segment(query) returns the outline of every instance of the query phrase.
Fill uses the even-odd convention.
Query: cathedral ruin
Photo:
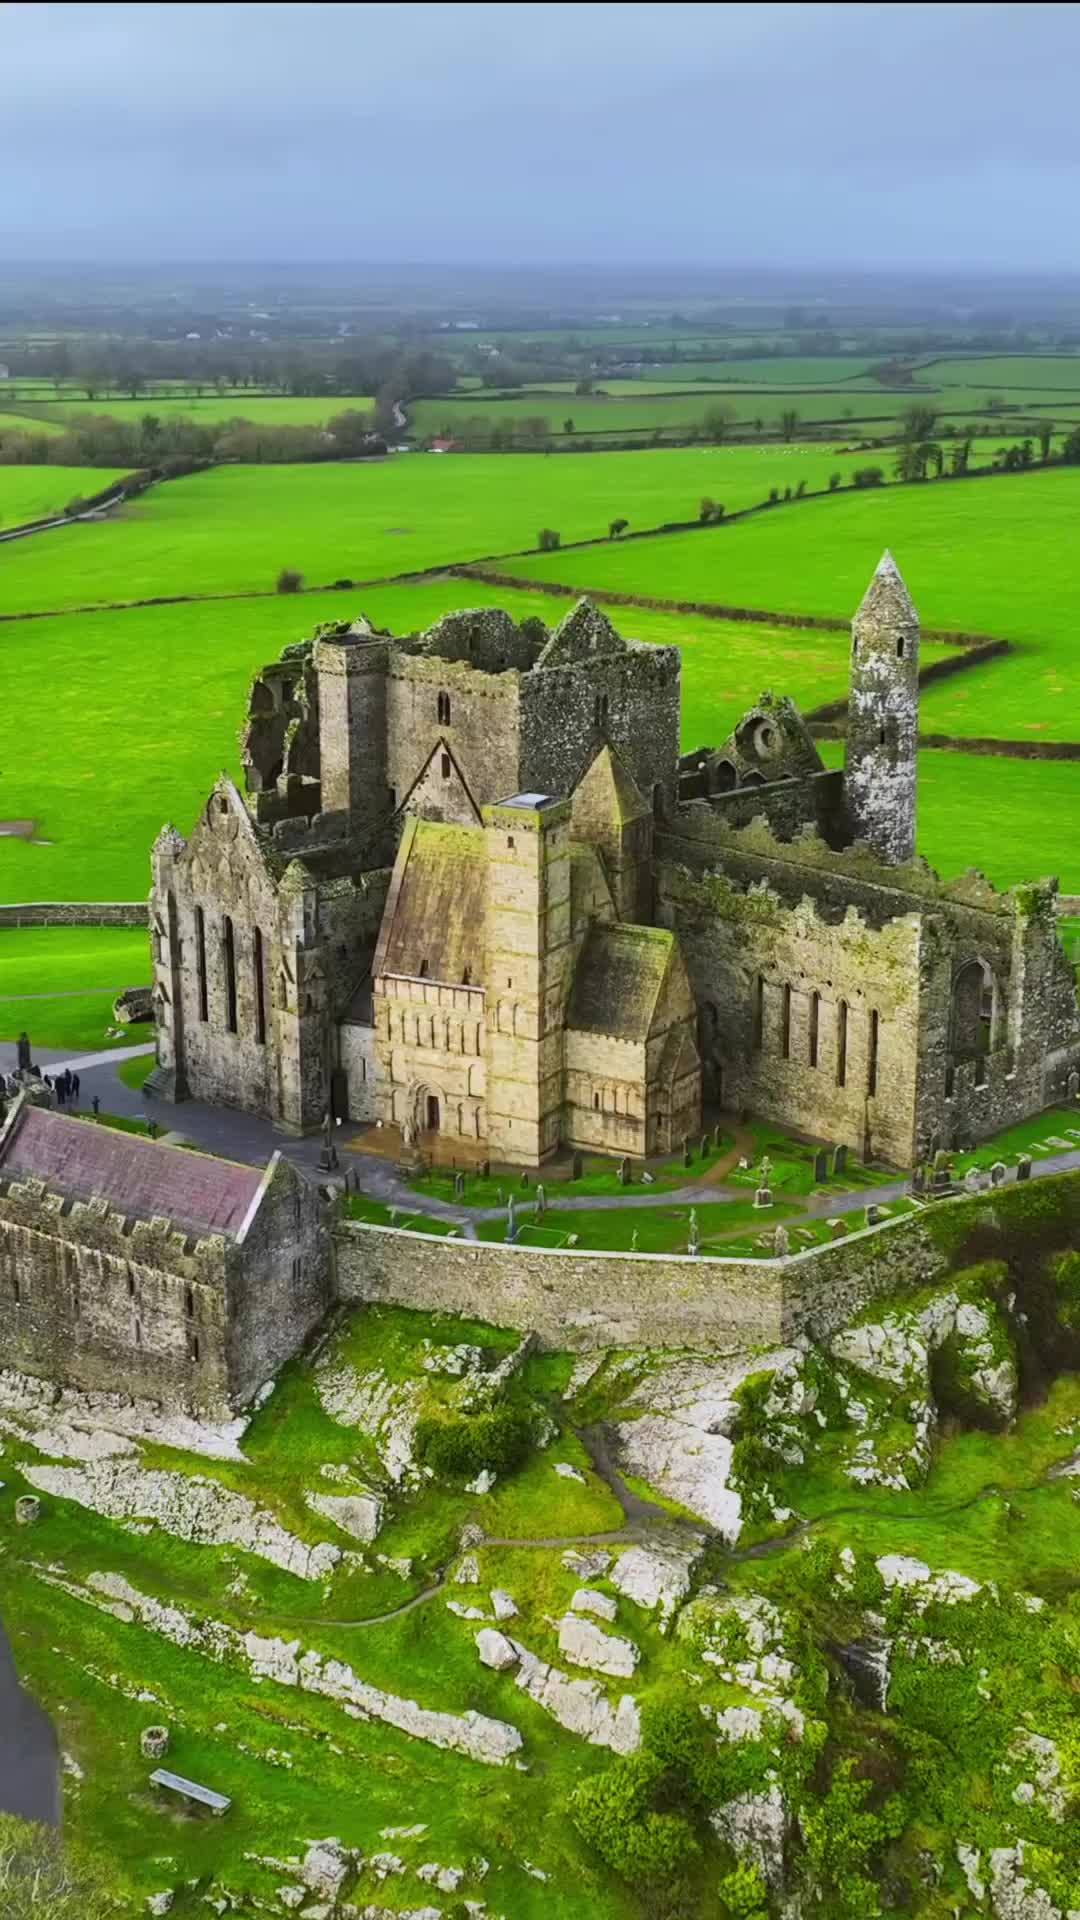
[[[944,884],[915,853],[920,623],[894,561],[885,554],[853,621],[845,767],[829,771],[792,702],[766,693],[721,746],[681,755],[679,649],[624,640],[603,613],[582,600],[555,629],[490,608],[452,613],[423,634],[395,637],[360,619],[322,628],[255,676],[242,743],[246,795],[222,775],[188,839],[167,826],[154,844],[151,907],[159,1051],[151,1092],[241,1106],[295,1135],[318,1130],[326,1115],[398,1128],[405,1141],[537,1168],[566,1146],[640,1156],[668,1151],[700,1126],[703,1100],[908,1168],[937,1150],[985,1138],[1075,1091],[1080,1055],[1076,984],[1055,931],[1055,881],[998,891],[975,872]]]

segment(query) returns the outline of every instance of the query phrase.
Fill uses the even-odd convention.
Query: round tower
[[[915,854],[919,680],[919,619],[892,555],[885,551],[852,622],[851,666],[844,785],[852,837],[866,841],[881,859],[893,865],[911,859]]]

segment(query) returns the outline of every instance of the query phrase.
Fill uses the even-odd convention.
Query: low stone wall
[[[584,1351],[615,1346],[685,1347],[727,1352],[783,1344],[803,1334],[825,1339],[876,1297],[939,1280],[968,1242],[1001,1242],[1019,1230],[1028,1244],[1062,1245],[1080,1221],[1080,1171],[1008,1186],[975,1199],[963,1194],[783,1259],[756,1260],[536,1249],[453,1239],[341,1220],[334,1231],[338,1297],[349,1303],[381,1302],[484,1320],[537,1335],[548,1348]],[[992,1245],[980,1245],[979,1257],[990,1257]]]
[[[134,928],[148,927],[148,909],[145,901],[128,902],[48,902],[0,904],[0,927],[83,926],[98,925]]]

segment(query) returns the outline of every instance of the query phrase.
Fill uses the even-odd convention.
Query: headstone
[[[505,1238],[507,1243],[515,1243],[517,1235],[517,1227],[514,1195],[510,1193],[507,1204],[507,1225]]]
[[[821,1184],[827,1181],[829,1177],[829,1155],[827,1149],[821,1148],[815,1151],[814,1162],[814,1184]]]
[[[490,1161],[486,1159],[480,1163],[479,1173],[481,1178],[486,1179],[490,1177]]]
[[[521,1188],[527,1190],[530,1184],[529,1175],[527,1171],[523,1170],[520,1179],[520,1184]]]
[[[773,1234],[773,1250],[775,1257],[780,1258],[786,1257],[790,1250],[790,1244],[788,1232],[783,1225],[778,1225]]]
[[[581,1179],[583,1170],[583,1162],[581,1152],[575,1152],[572,1161],[572,1171],[571,1178],[576,1181]]]
[[[710,1148],[710,1143],[708,1133],[704,1133],[701,1138],[700,1147],[700,1156],[703,1160],[707,1158]]]
[[[16,1522],[21,1525],[31,1525],[39,1518],[41,1510],[41,1501],[37,1495],[22,1495],[15,1500],[14,1513]]]
[[[951,1168],[947,1165],[935,1166],[933,1174],[933,1187],[935,1191],[941,1191],[947,1189],[951,1184]]]
[[[23,1032],[19,1036],[17,1042],[17,1071],[21,1073],[30,1071],[32,1063],[32,1054],[31,1045],[27,1033]]]
[[[685,1135],[683,1142],[683,1163],[685,1167],[690,1167],[692,1163],[692,1148],[689,1135]]]
[[[689,1220],[688,1243],[688,1254],[697,1255],[700,1243],[699,1229],[696,1210],[691,1207]]]
[[[148,1759],[159,1760],[164,1756],[168,1749],[170,1737],[168,1727],[155,1725],[143,1729],[140,1735],[140,1748],[143,1756]]]
[[[865,1208],[864,1215],[864,1226],[871,1227],[876,1225],[880,1222],[881,1216],[878,1206],[873,1203],[869,1203]]]
[[[654,1176],[648,1169],[644,1169],[641,1176],[643,1184],[654,1184]]]
[[[620,1160],[619,1167],[619,1181],[622,1186],[626,1186],[630,1184],[631,1180],[630,1160],[625,1156]]]
[[[763,1210],[771,1207],[773,1203],[772,1191],[764,1185],[756,1189],[753,1202],[753,1207],[758,1210]]]
[[[833,1154],[833,1170],[834,1176],[839,1176],[846,1172],[848,1151],[846,1144],[840,1144],[835,1147]]]
[[[935,1172],[943,1169],[948,1170],[951,1166],[951,1156],[948,1150],[939,1147],[934,1153],[934,1166]]]
[[[715,1149],[719,1150],[723,1142],[723,1128],[718,1122],[713,1129],[713,1145]]]
[[[630,1250],[632,1253],[638,1251],[638,1230],[634,1229],[631,1235]]]
[[[464,1198],[464,1193],[465,1185],[463,1172],[459,1171],[454,1174],[454,1184],[453,1189],[455,1201],[461,1202]]]
[[[964,1187],[966,1192],[970,1194],[978,1194],[981,1190],[981,1179],[979,1169],[973,1166],[967,1169],[964,1176]]]
[[[835,1217],[828,1220],[827,1224],[834,1240],[844,1237],[848,1230],[846,1219]]]
[[[1029,1180],[1031,1173],[1031,1157],[1025,1153],[1018,1156],[1017,1171],[1017,1181]]]
[[[1075,1101],[1080,1095],[1080,1074],[1074,1069],[1068,1074],[1067,1089],[1067,1096],[1070,1101]]]
[[[924,1164],[920,1163],[913,1169],[910,1185],[913,1194],[923,1194],[926,1187],[926,1169]]]
[[[1004,1184],[1007,1174],[1007,1168],[1004,1162],[998,1161],[991,1166],[990,1173],[991,1187],[996,1188]]]
[[[546,1210],[546,1197],[544,1187],[542,1183],[538,1183],[536,1190],[536,1205],[535,1209],[537,1218],[543,1218]]]

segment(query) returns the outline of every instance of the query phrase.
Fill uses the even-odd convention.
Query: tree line
[[[254,423],[241,418],[206,425],[184,416],[159,416],[148,410],[137,422],[105,414],[91,414],[61,434],[35,432],[29,420],[25,428],[0,429],[0,465],[37,465],[148,468],[166,474],[189,470],[193,464],[235,462],[255,464],[338,460],[387,453],[387,440],[376,431],[376,415],[350,408],[330,416],[324,426]]]

